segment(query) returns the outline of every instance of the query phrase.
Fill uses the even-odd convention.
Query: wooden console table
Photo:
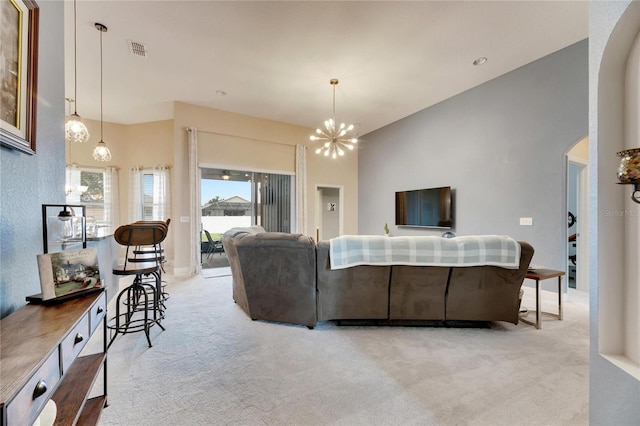
[[[525,276],[526,279],[531,279],[536,281],[536,319],[534,323],[523,318],[519,318],[523,322],[530,325],[534,325],[537,329],[541,329],[541,314],[552,316],[561,320],[563,319],[562,304],[562,279],[565,274],[563,271],[544,269],[530,269]],[[542,312],[541,307],[541,299],[540,295],[541,287],[540,281],[558,277],[558,312],[557,314],[546,312]]]
[[[96,425],[101,412],[107,401],[106,341],[107,337],[106,320],[106,293],[102,291],[53,305],[27,305],[9,315],[0,321],[0,410],[2,426],[32,425],[50,398],[57,404],[56,425]],[[102,329],[102,348],[100,352],[79,356],[91,336],[100,328]],[[101,370],[103,374],[103,395],[88,399],[89,394]]]

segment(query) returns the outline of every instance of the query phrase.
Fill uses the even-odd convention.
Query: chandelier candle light
[[[353,123],[347,127],[343,122],[338,128],[335,119],[335,86],[339,83],[338,79],[331,79],[330,83],[333,87],[333,116],[324,122],[325,130],[320,129],[316,129],[316,135],[311,135],[309,140],[324,142],[323,146],[315,150],[316,154],[323,153],[327,158],[330,154],[334,160],[338,156],[343,156],[345,152],[343,148],[354,150],[354,145],[358,142],[357,138],[348,135],[354,128]]]
[[[107,162],[111,160],[111,155],[110,151],[103,140],[103,51],[102,34],[108,30],[106,26],[99,23],[95,23],[95,27],[100,33],[100,140],[93,152],[93,158],[98,161]]]
[[[74,99],[66,98],[69,103],[74,103],[74,113],[70,115],[70,118],[65,125],[65,141],[72,142],[82,143],[87,142],[90,136],[86,126],[82,121],[76,109],[77,101],[77,34],[76,11],[76,1],[74,0],[74,48]]]

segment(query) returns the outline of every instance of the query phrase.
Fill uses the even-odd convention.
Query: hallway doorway
[[[584,138],[573,146],[567,154],[567,218],[568,222],[567,233],[567,256],[566,267],[567,286],[586,293],[589,293],[588,260],[588,158],[588,138]]]
[[[342,235],[343,231],[343,188],[340,186],[316,186],[316,210],[315,214],[316,232],[316,241],[328,240]]]

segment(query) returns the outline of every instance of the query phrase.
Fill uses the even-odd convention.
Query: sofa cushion
[[[516,269],[507,269],[493,266],[456,268],[452,268],[447,291],[446,314],[446,320],[499,321],[506,321],[517,324],[519,319],[520,293],[521,287],[534,252],[533,248],[530,244],[520,241],[521,249],[520,267]]]
[[[434,266],[413,266],[395,265],[392,267],[389,302],[389,319],[394,320],[444,320],[447,284],[451,268]]]
[[[329,251],[329,241],[322,241],[317,243],[317,304],[318,320],[323,321],[335,319],[351,319],[355,320],[370,319],[387,319],[389,303],[389,285],[391,273],[391,266],[373,266],[365,265],[333,271],[330,266]]]

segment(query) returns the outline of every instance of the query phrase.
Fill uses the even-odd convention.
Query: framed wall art
[[[37,84],[39,8],[34,0],[2,0],[0,4],[0,121],[0,144],[4,147],[17,150],[31,155],[35,153]]]

